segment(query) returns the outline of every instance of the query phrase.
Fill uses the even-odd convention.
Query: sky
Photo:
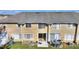
[[[0,14],[14,14],[22,12],[75,12],[79,13],[79,10],[0,10]]]

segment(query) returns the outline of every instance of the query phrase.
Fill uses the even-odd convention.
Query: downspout
[[[18,24],[19,32],[20,38],[21,40],[21,24]]]
[[[47,23],[47,43],[48,41],[48,37],[49,33],[48,35],[49,29],[49,25]]]
[[[47,24],[47,42],[50,43],[49,39],[50,41],[50,27],[49,29],[50,24]]]
[[[78,24],[74,24],[75,26],[75,30],[74,39],[73,43],[76,44],[77,44],[76,40],[77,38],[77,34],[78,28]]]

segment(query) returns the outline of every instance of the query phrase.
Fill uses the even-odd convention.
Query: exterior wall
[[[31,28],[26,28],[25,25],[22,27],[21,28],[21,33],[24,34],[30,34],[28,33],[33,34],[33,36],[32,40],[34,41],[38,41],[39,39],[38,38],[38,34],[41,33],[47,33],[47,27],[43,28],[44,29],[39,29],[38,26],[38,24],[31,24]],[[25,38],[24,40],[26,40]],[[28,38],[27,40],[29,40]]]
[[[0,24],[0,26],[6,26],[6,29],[9,34],[17,33],[18,32],[17,29],[16,24]]]
[[[17,25],[18,24],[3,24],[3,26],[6,26],[6,30],[10,37],[11,36],[14,38],[15,33],[16,34],[20,34],[20,30]],[[13,40],[16,41],[21,41],[19,39],[15,39],[17,40]]]
[[[19,29],[18,29],[16,24],[7,24],[6,28],[8,33],[11,34],[19,33]]]
[[[25,25],[27,24],[25,24],[22,26],[21,24],[19,28],[17,24],[2,24],[0,25],[5,25],[6,27],[6,31],[7,29],[8,34],[12,35],[19,34],[17,35],[21,34],[21,38],[19,39],[14,40],[16,41],[29,40],[34,41],[38,41],[39,39],[38,38],[38,34],[41,33],[47,33],[47,25],[45,28],[41,29],[38,28],[38,24],[31,24],[31,27],[27,28]],[[33,34],[33,38],[29,39],[24,38],[24,34]]]
[[[45,28],[40,28],[40,30],[37,24],[37,36],[38,38],[38,34],[41,33],[43,34],[44,32],[46,35],[46,42],[47,40],[47,26],[46,24]],[[39,37],[38,40],[36,41],[39,41]],[[44,39],[41,40],[44,41]]]
[[[7,29],[7,32],[12,35],[15,34],[33,34],[33,38],[31,39],[26,39],[22,37],[23,38],[19,39],[19,41],[22,40],[26,40],[39,41],[38,34],[41,33],[46,33],[47,36],[47,34],[48,30],[46,29],[49,29],[48,38],[46,37],[46,41],[48,39],[49,42],[50,40],[50,33],[60,33],[60,37],[62,41],[63,40],[65,42],[66,42],[68,41],[64,39],[66,38],[64,38],[66,34],[70,34],[74,35],[75,31],[75,27],[70,28],[65,24],[61,24],[59,28],[60,29],[56,29],[51,26],[52,25],[45,26],[45,28],[40,29],[38,28],[38,24],[31,24],[31,28],[26,28],[25,23],[22,27],[22,24],[19,28],[17,24],[4,24],[2,25],[6,25]],[[76,34],[79,34],[79,25],[78,28],[78,33]],[[78,39],[77,37],[77,41],[79,41]],[[15,41],[17,41],[16,39]],[[72,41],[71,39],[70,41]],[[73,40],[74,40],[74,39],[73,38]]]
[[[75,39],[73,37],[73,40],[69,40],[65,39],[65,35],[66,35],[70,34],[74,36],[75,32],[75,27],[70,28],[65,24],[60,24],[60,25],[59,29],[54,29],[51,25],[50,28],[50,33],[60,33],[60,38],[63,42],[72,41]]]
[[[74,38],[75,31],[75,27],[70,28],[66,25],[62,25],[61,28],[60,33],[61,31],[61,39],[65,42],[70,41],[68,42],[73,42]],[[69,35],[67,34],[73,35],[73,39],[71,40],[69,40],[65,39],[65,35]]]
[[[37,35],[38,31],[37,28],[37,24],[32,24],[30,28],[26,28],[24,24],[24,26],[21,26],[21,34],[33,34],[33,38],[31,40],[33,41],[37,41],[38,36]],[[25,40],[29,40],[31,39],[23,39]]]

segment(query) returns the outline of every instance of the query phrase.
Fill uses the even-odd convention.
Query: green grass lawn
[[[73,46],[68,46],[67,49],[79,49],[79,45],[75,45]]]
[[[24,44],[18,43],[16,43],[12,45],[11,49],[79,49],[79,45],[69,46],[66,48],[55,48],[50,46],[48,47],[37,47],[37,45],[31,46]]]
[[[51,47],[37,47],[37,45],[31,46],[19,43],[16,43],[12,45],[11,49],[51,49]]]

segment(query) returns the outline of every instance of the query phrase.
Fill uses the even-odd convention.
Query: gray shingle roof
[[[32,12],[27,12],[23,13],[19,13],[15,15],[9,17],[9,18],[2,20],[0,20],[0,23],[46,23],[50,24],[55,23],[78,23],[79,25],[79,13],[74,13],[68,12],[70,13],[65,12],[67,13],[63,12],[56,12],[58,13],[54,12],[42,12],[38,13]]]

